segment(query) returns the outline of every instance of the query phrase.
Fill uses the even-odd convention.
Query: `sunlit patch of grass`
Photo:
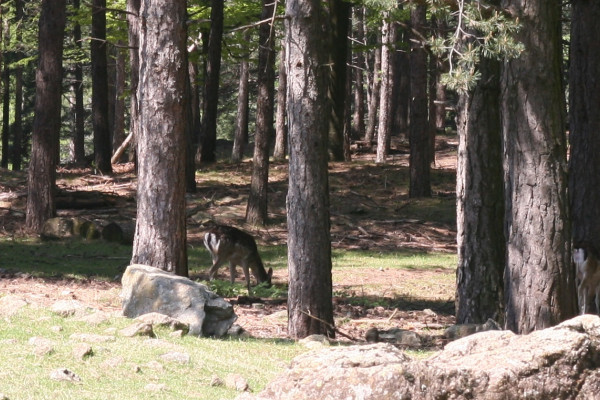
[[[11,399],[118,399],[125,398],[131,399],[163,398],[168,399],[234,399],[238,393],[232,388],[210,385],[214,377],[224,380],[229,373],[238,373],[246,379],[253,390],[260,390],[296,355],[307,350],[289,341],[261,340],[216,339],[189,337],[177,338],[171,337],[166,329],[157,329],[157,340],[141,337],[125,338],[117,332],[133,322],[117,315],[97,326],[89,325],[74,318],[65,318],[54,315],[50,311],[27,306],[14,316],[6,318],[0,326],[0,392]],[[69,337],[74,333],[91,333],[101,335],[114,335],[114,340],[101,343],[91,343],[93,355],[82,360],[76,358],[72,352],[76,342]],[[52,341],[53,351],[48,354],[37,354],[28,340],[35,335]],[[80,377],[81,382],[63,382],[50,379],[50,373],[59,368],[67,368]],[[167,352],[187,353],[191,360],[187,363],[168,362],[160,357]],[[164,385],[164,389],[157,393],[145,388],[150,383]]]

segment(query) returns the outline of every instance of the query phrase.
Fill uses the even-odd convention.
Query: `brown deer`
[[[205,234],[204,243],[211,255],[213,264],[209,271],[209,279],[213,280],[218,269],[224,262],[229,261],[230,277],[231,284],[234,282],[236,274],[236,265],[240,265],[243,270],[249,292],[250,292],[250,279],[249,270],[250,268],[258,284],[262,283],[266,283],[269,288],[271,286],[272,268],[269,268],[268,273],[265,269],[258,251],[256,243],[252,236],[234,227],[221,225],[216,225]]]
[[[577,244],[573,250],[573,260],[576,266],[576,275],[578,302],[581,314],[585,314],[591,306],[591,299],[593,299],[596,307],[596,313],[600,312],[600,266],[598,262],[598,257],[594,248],[586,244]]]

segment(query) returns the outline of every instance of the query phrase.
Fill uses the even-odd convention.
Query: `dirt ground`
[[[434,172],[434,196],[429,204],[409,199],[407,194],[408,154],[405,144],[396,141],[387,164],[379,165],[373,164],[374,154],[368,150],[355,148],[353,163],[331,163],[329,168],[331,195],[332,247],[342,249],[367,249],[381,252],[404,249],[455,253],[455,221],[446,213],[438,217],[435,210],[441,206],[452,210],[454,206],[454,181],[456,165],[456,141],[444,139],[438,142]],[[426,347],[437,347],[441,344],[439,334],[445,327],[453,323],[453,287],[448,271],[430,271],[362,268],[353,268],[351,274],[334,274],[334,293],[356,293],[381,298],[381,305],[356,305],[345,296],[335,296],[334,309],[339,339],[345,341],[363,341],[367,330],[374,327],[381,329],[398,328],[425,332],[434,339]],[[285,201],[287,181],[287,166],[283,163],[272,164],[270,173],[269,210],[270,226],[265,229],[249,226],[243,222],[251,164],[248,160],[240,165],[226,163],[203,167],[197,175],[197,193],[188,195],[188,241],[191,246],[200,246],[205,223],[209,220],[236,225],[253,234],[261,245],[286,244]],[[109,215],[112,219],[132,221],[135,217],[135,175],[131,164],[116,165],[113,176],[101,176],[88,169],[61,168],[58,172],[58,215]],[[119,313],[119,282],[89,281],[66,279],[41,279],[13,271],[9,272],[0,266],[0,295],[11,293],[21,296],[31,303],[46,307],[61,299],[77,299],[95,308]],[[287,338],[287,317],[285,303],[267,300],[257,304],[243,304],[243,299],[230,299],[234,304],[239,324],[252,336],[262,338]],[[26,174],[4,171],[0,175],[0,237],[23,236],[26,189]],[[428,282],[426,289],[432,301],[408,297],[399,298],[387,293],[391,282],[403,283],[412,282]],[[287,271],[278,269],[273,279],[277,282],[287,282]],[[434,284],[441,276],[446,284]],[[429,207],[433,208],[432,214],[423,213]]]

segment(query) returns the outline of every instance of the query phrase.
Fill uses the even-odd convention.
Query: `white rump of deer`
[[[249,270],[251,269],[254,276],[258,284],[265,283],[271,287],[272,268],[266,271],[258,251],[256,243],[253,237],[245,232],[233,227],[221,225],[217,225],[209,230],[205,235],[204,239],[204,243],[211,255],[213,264],[209,271],[209,279],[213,280],[218,269],[224,262],[229,262],[230,276],[231,283],[233,283],[236,276],[236,265],[240,265],[244,271],[247,287],[250,292],[250,277]]]
[[[598,263],[598,258],[590,246],[582,245],[574,246],[573,255],[573,259],[576,266],[577,287],[578,303],[581,314],[585,314],[592,303],[595,304],[597,313],[600,312],[600,269]]]

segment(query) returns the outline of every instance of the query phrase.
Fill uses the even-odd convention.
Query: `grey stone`
[[[89,308],[84,304],[76,300],[59,300],[52,305],[51,311],[63,317],[72,317],[70,316],[82,317],[87,314]]]
[[[237,400],[261,399],[296,400],[311,398],[317,399],[374,400],[415,399],[423,400],[444,399],[462,400],[471,399],[492,400],[598,399],[600,391],[600,316],[583,315],[551,328],[524,335],[517,335],[508,331],[484,331],[449,343],[444,350],[425,360],[413,360],[390,344],[384,343],[323,349],[300,355],[292,361],[290,367],[266,387],[264,391],[255,395],[243,394]]]
[[[9,317],[16,315],[19,311],[28,304],[26,300],[12,295],[8,295],[6,296],[0,297],[0,316]]]
[[[143,336],[154,337],[156,336],[154,332],[151,324],[144,322],[137,322],[128,327],[121,330],[120,333],[121,335],[126,337]]]
[[[71,371],[66,368],[60,368],[56,370],[55,370],[50,373],[50,378],[54,380],[62,381],[77,382],[81,381],[81,378],[73,372]]]
[[[123,275],[121,296],[123,307],[123,313],[126,317],[135,318],[147,313],[156,312],[167,315],[189,325],[189,334],[197,336],[223,336],[237,318],[233,311],[233,306],[222,298],[213,293],[204,285],[159,269],[143,265],[135,264],[129,266]]]

